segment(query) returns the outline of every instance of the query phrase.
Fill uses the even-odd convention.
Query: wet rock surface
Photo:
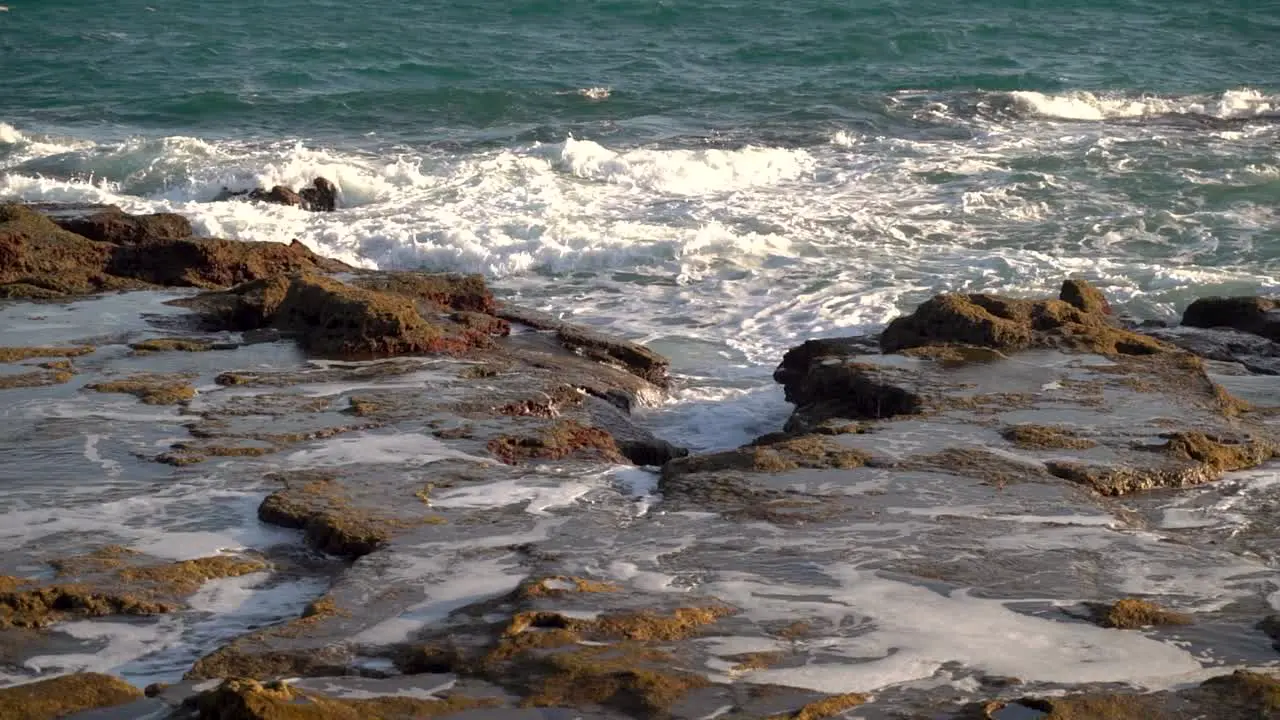
[[[308,185],[296,190],[278,184],[270,188],[259,188],[243,191],[224,190],[213,200],[218,201],[241,198],[245,200],[297,207],[304,210],[324,212],[336,211],[338,191],[334,183],[323,177],[317,177]]]
[[[774,376],[795,408],[786,424],[740,447],[692,455],[639,424],[673,382],[666,359],[642,346],[501,301],[476,276],[353,271],[321,262],[214,263],[197,253],[165,275],[207,292],[146,291],[70,303],[0,305],[0,369],[10,374],[69,373],[62,383],[7,389],[0,446],[15,461],[0,469],[0,540],[14,548],[0,564],[0,699],[51,674],[109,670],[149,693],[127,692],[79,720],[127,718],[788,718],[1265,717],[1276,710],[1273,679],[1258,670],[1277,660],[1270,598],[1280,584],[1277,497],[1268,490],[1276,393],[1256,375],[1225,375],[1175,344],[1120,327],[1097,291],[1074,280],[1053,300],[942,295],[874,338],[815,339],[786,353]],[[94,247],[54,225],[52,241]],[[39,339],[16,335],[24,323],[41,328]],[[25,478],[57,479],[55,494]],[[1136,687],[1182,688],[1138,695]]]

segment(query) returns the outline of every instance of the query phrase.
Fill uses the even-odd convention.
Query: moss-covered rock
[[[116,677],[94,673],[80,673],[58,677],[17,686],[0,689],[0,718],[7,720],[54,720],[85,711],[121,705],[141,698],[144,694],[135,687]]]
[[[1073,430],[1065,427],[1030,424],[1020,424],[1005,428],[1001,432],[1002,437],[1017,446],[1026,449],[1087,449],[1097,446],[1096,441],[1081,437]]]
[[[1054,348],[1092,352],[1107,355],[1148,355],[1172,351],[1172,347],[1150,337],[1116,327],[1101,313],[1087,311],[1061,300],[1023,300],[983,294],[943,294],[921,304],[913,313],[893,320],[881,335],[881,348],[888,353],[922,346],[955,344],[993,348],[1006,352],[1037,348]]]
[[[825,436],[819,435],[789,436],[784,435],[733,450],[703,455],[694,455],[674,459],[663,466],[662,474],[664,482],[671,482],[687,475],[728,471],[751,472],[780,472],[802,468],[819,469],[847,469],[865,466],[871,459],[869,454],[861,450],[843,447]]]
[[[235,679],[224,682],[217,688],[195,697],[186,704],[197,711],[199,720],[414,720],[445,717],[470,710],[494,706],[497,702],[491,699],[473,698],[458,695],[431,699],[423,699],[401,696],[389,696],[360,699],[348,699],[329,697],[317,693],[300,691],[280,682],[260,683],[254,680]]]
[[[137,353],[166,352],[176,351],[187,352],[204,352],[212,350],[215,344],[210,341],[196,338],[154,338],[130,344],[130,348]]]
[[[269,495],[258,508],[258,518],[264,522],[283,527],[303,530],[308,544],[320,551],[352,559],[368,554],[385,544],[395,530],[405,526],[405,521],[351,506],[347,496],[340,483],[334,477],[311,473],[276,475],[286,487]],[[425,515],[419,522],[430,523],[434,517]]]
[[[352,284],[365,289],[408,297],[423,301],[438,309],[472,313],[492,317],[497,308],[496,302],[482,275],[472,274],[405,272],[390,272],[361,275],[353,279]]]
[[[1063,282],[1059,295],[1059,299],[1085,312],[1106,315],[1112,314],[1112,310],[1104,293],[1089,282],[1081,279],[1068,279]]]
[[[1119,629],[1136,629],[1154,626],[1177,626],[1190,624],[1192,620],[1189,615],[1167,610],[1152,602],[1136,598],[1125,598],[1110,604],[1098,604],[1091,606],[1093,618],[1100,626]]]
[[[11,363],[34,358],[66,358],[83,356],[93,352],[97,349],[92,346],[46,347],[6,347],[0,348],[0,362]]]
[[[583,459],[594,459],[618,463],[625,461],[611,433],[603,429],[584,425],[574,420],[564,419],[539,429],[536,433],[528,435],[502,435],[488,442],[488,450],[503,463],[514,464],[540,460],[561,460],[572,457]]]
[[[155,405],[173,405],[187,402],[196,396],[196,389],[188,382],[186,377],[178,375],[142,374],[120,380],[100,382],[86,385],[86,389],[103,393],[116,393],[133,395],[146,404]]]

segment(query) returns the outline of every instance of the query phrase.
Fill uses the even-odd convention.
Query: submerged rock
[[[144,697],[139,689],[116,677],[95,673],[78,673],[11,687],[0,688],[0,718],[7,720],[54,720],[85,711],[122,705]]]

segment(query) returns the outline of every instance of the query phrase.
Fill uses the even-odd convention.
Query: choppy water
[[[323,253],[368,267],[482,271],[505,293],[638,338],[673,356],[682,382],[675,407],[650,422],[700,448],[729,446],[777,427],[787,411],[768,375],[784,349],[807,337],[871,330],[936,291],[954,289],[1041,292],[1074,272],[1090,277],[1136,315],[1171,318],[1194,295],[1280,290],[1280,2],[1264,1],[1027,0],[835,2],[831,0],[647,0],[424,3],[328,0],[210,3],[192,0],[9,0],[0,17],[0,199],[112,202],[132,211],[171,210],[186,214],[204,234],[305,243]],[[306,182],[318,174],[337,181],[341,208],[333,214],[211,199],[222,189]]]

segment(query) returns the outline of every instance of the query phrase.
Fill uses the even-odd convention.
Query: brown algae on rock
[[[858,693],[848,693],[825,698],[805,705],[793,712],[777,714],[769,716],[768,720],[821,720],[838,716],[848,710],[864,704],[869,700],[869,696]]]
[[[42,371],[4,375],[0,375],[0,390],[26,388],[45,387],[67,383],[75,377],[75,373],[64,370],[48,370]]]
[[[139,689],[116,677],[94,673],[78,673],[0,689],[0,718],[7,720],[53,720],[85,711],[121,705],[142,698],[143,694]]]
[[[584,425],[574,420],[564,419],[542,428],[532,435],[502,435],[488,442],[488,449],[500,462],[513,465],[536,460],[560,460],[571,457],[587,457],[615,463],[625,462],[612,435],[605,429]]]
[[[1021,424],[1008,427],[1001,431],[1002,437],[1017,446],[1026,449],[1087,449],[1096,447],[1097,443],[1087,438],[1082,438],[1071,429],[1059,426],[1050,426],[1030,424]]]
[[[1192,624],[1190,615],[1167,610],[1152,602],[1136,598],[1125,598],[1109,605],[1099,604],[1091,606],[1092,614],[1095,622],[1104,627],[1120,629],[1135,629],[1154,626],[1175,626]]]
[[[69,347],[0,347],[0,362],[11,363],[34,358],[66,358],[83,356],[93,352],[97,349],[92,346],[73,346]]]
[[[101,382],[87,385],[86,389],[104,393],[116,393],[133,395],[146,404],[155,405],[173,405],[186,402],[194,398],[196,394],[195,388],[187,382],[188,378],[180,375],[143,374],[121,380]]]
[[[200,720],[411,720],[442,717],[470,710],[495,706],[496,700],[455,695],[434,699],[423,699],[400,696],[388,696],[358,699],[335,698],[297,690],[281,682],[260,683],[254,680],[232,679],[224,682],[219,687],[188,700],[188,706],[198,710]]]
[[[154,338],[130,344],[130,348],[136,353],[141,354],[146,353],[179,351],[180,352],[204,352],[212,350],[214,346],[213,342],[196,338],[178,338]]]

